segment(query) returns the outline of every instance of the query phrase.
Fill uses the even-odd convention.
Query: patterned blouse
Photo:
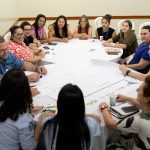
[[[17,57],[24,61],[28,61],[26,60],[33,58],[34,55],[32,50],[28,47],[24,44],[26,43],[24,43],[21,45],[11,41],[9,41],[8,45],[10,53],[11,52]]]
[[[131,145],[130,149],[135,150],[146,150],[150,149],[150,113],[141,113],[139,114],[138,114],[134,116],[132,116],[123,120],[119,122],[118,121],[117,127],[120,131],[124,131],[128,133],[133,133],[133,136]]]

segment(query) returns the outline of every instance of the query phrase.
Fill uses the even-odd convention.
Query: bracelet
[[[109,107],[107,106],[102,105],[100,109],[101,111],[101,112],[105,109]]]
[[[125,76],[128,76],[129,74],[130,72],[131,74],[131,70],[127,70],[125,74]]]

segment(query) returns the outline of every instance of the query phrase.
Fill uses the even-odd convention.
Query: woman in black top
[[[103,40],[106,40],[111,39],[111,38],[116,36],[116,31],[112,28],[109,27],[111,18],[111,15],[108,14],[106,15],[102,18],[102,23],[101,21],[102,27],[98,28],[97,29],[97,37],[99,40],[100,36],[103,36]]]
[[[31,36],[31,29],[32,27],[30,23],[26,21],[24,22],[22,22],[20,26],[24,32],[25,38],[24,39],[24,43],[27,44],[25,45],[30,47],[32,43],[32,47],[33,45],[33,43],[38,46],[42,45],[41,44],[40,41],[39,41],[35,39]]]

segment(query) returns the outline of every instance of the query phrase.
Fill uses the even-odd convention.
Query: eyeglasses
[[[30,29],[24,29],[24,31],[28,31],[28,32],[32,30]]]
[[[17,33],[13,35],[16,35],[18,37],[24,37],[24,34],[22,32],[21,34]]]

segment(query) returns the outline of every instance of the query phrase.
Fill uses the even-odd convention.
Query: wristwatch
[[[102,105],[100,109],[101,111],[101,112],[106,108],[108,108],[108,106]]]
[[[128,76],[131,71],[132,70],[127,70],[125,74],[125,76]]]

